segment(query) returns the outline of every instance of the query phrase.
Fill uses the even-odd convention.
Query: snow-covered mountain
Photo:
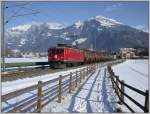
[[[97,16],[95,17],[96,21],[97,21],[101,23],[101,27],[102,26],[110,27],[120,24],[118,25],[123,24],[113,19],[108,18],[101,16]]]
[[[5,33],[6,39],[6,44],[7,48],[15,49],[19,49],[21,51],[47,51],[48,48],[52,46],[56,46],[58,42],[59,43],[66,43],[74,45],[78,44],[79,47],[84,48],[89,48],[92,46],[97,50],[106,50],[110,51],[115,50],[122,47],[148,47],[148,33],[142,31],[123,24],[120,22],[116,21],[116,20],[101,16],[97,16],[88,19],[82,22],[78,21],[71,25],[66,27],[64,25],[56,23],[47,23],[31,24],[21,25],[7,29]],[[77,37],[73,36],[77,34]]]

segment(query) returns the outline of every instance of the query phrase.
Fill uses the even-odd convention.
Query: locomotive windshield
[[[64,50],[62,49],[51,49],[47,52],[50,54],[63,54],[64,52]]]

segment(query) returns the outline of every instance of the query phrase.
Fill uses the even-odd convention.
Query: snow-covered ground
[[[117,103],[118,99],[112,87],[108,72],[107,71],[105,76],[105,72],[106,64],[105,62],[105,67],[99,67],[93,75],[83,81],[82,82],[80,88],[81,89],[77,88],[71,94],[67,93],[63,96],[63,98],[62,103],[58,103],[56,99],[51,102],[42,109],[42,112],[113,112],[118,108],[122,108],[124,112],[130,112],[124,105],[120,105]],[[125,80],[126,83],[131,85],[139,89],[146,90],[148,87],[148,61],[146,60],[128,60],[123,63],[113,66],[113,69],[116,74],[120,76],[120,79]],[[14,81],[2,82],[2,95],[17,90],[36,84],[40,80],[44,82],[58,77],[60,75],[65,75],[80,69],[85,68],[83,67],[79,68],[76,68],[68,70],[61,71],[56,73],[53,73],[35,77],[29,78],[19,79]],[[21,96],[19,96],[10,100],[6,102],[2,102],[2,108],[12,107],[14,104],[18,102],[22,99],[27,99],[37,95],[36,91],[31,91],[33,92],[26,93]],[[132,92],[125,88],[125,92],[131,96],[133,98],[144,104],[144,97],[140,96],[136,93]],[[126,102],[131,105],[132,108],[134,108],[136,112],[143,112],[132,103],[126,98],[125,97],[125,102]],[[102,64],[99,65],[102,66]],[[120,74],[123,73],[122,75]]]
[[[10,81],[2,82],[2,87],[1,85],[2,89],[2,95],[7,94],[5,93],[9,93],[16,90],[23,89],[23,88],[37,84],[37,83],[39,80],[44,82],[55,78],[59,77],[59,75],[62,75],[63,76],[70,73],[71,72],[76,72],[74,71],[79,70],[86,67],[82,67],[80,68],[76,68],[68,70],[64,69],[63,71],[55,72],[56,73],[47,74],[35,77],[31,77],[27,78],[19,79],[12,81]]]
[[[116,75],[118,75],[120,79],[124,80],[127,83],[141,90],[147,90],[148,88],[148,60],[126,60],[124,63],[113,66],[112,68]]]
[[[41,57],[39,58],[35,57],[33,58],[5,58],[5,62],[8,63],[13,63],[26,62],[47,62],[48,61],[48,57]]]
[[[42,112],[86,112],[90,113],[95,112],[114,112],[119,106],[117,103],[118,99],[112,88],[110,78],[108,78],[108,74],[104,75],[104,67],[102,68],[98,68],[94,74],[83,82],[81,85],[80,89],[73,91],[73,93],[65,95],[63,100],[62,103],[57,103],[57,99],[53,101],[47,105],[43,108]]]
[[[48,80],[56,78],[60,75],[62,75],[62,76],[71,73],[69,72],[74,72],[81,69],[87,67],[85,66],[78,68],[73,68],[68,70],[67,68],[62,70],[63,71],[61,71],[54,73],[47,74],[35,77],[31,77],[27,78],[19,79],[12,81],[10,81],[2,82],[2,95],[16,90],[21,89],[26,87],[31,86],[35,84],[38,84],[36,83],[40,80],[44,82]],[[104,63],[100,64],[103,65],[110,63],[108,62],[106,62]]]
[[[134,87],[143,91],[148,90],[148,60],[126,60],[126,61],[120,64],[113,66],[112,68],[115,74],[118,75],[120,79],[126,81],[124,82]],[[125,88],[125,92],[131,96],[133,98],[143,105],[144,105],[145,101],[144,100],[144,96],[141,95],[127,88]],[[137,107],[125,97],[125,101],[129,103],[128,104],[138,112],[142,112],[140,111],[142,110]]]
[[[71,105],[69,109],[70,110],[66,110],[60,107],[59,108],[58,112],[62,112],[65,110],[65,112],[75,112],[73,111],[82,112],[109,112],[115,109],[115,106],[113,101],[115,101],[115,95],[109,96],[110,92],[112,95],[113,93],[111,89],[109,89],[110,84],[110,80],[108,84],[108,78],[103,77],[104,70],[97,69],[96,73],[93,74],[90,78],[90,79],[82,83],[84,85],[82,85],[80,90],[77,89],[79,88],[75,89],[78,90],[76,94],[76,95],[80,97],[75,100],[75,98],[76,96],[70,94],[70,98],[69,96],[65,96],[67,97],[66,100],[73,99],[76,101],[64,101],[60,104],[62,105],[66,102],[68,103],[64,106],[69,106],[69,103],[73,103],[71,104],[74,105],[74,109]],[[61,71],[56,73],[53,73],[35,77],[29,78],[19,79],[14,81],[2,82],[2,95],[12,92],[16,90],[19,90],[32,85],[37,84],[38,81],[40,80],[44,82],[57,77],[60,75],[64,76],[65,75],[80,69],[85,68],[83,67],[79,68]],[[2,111],[4,112],[8,110],[10,108],[8,107],[13,108],[14,105],[18,102],[25,99],[25,101],[34,97],[37,95],[37,90],[35,90],[28,93],[25,93],[19,96],[13,98],[4,102],[2,102]],[[50,108],[48,109],[47,107],[42,110],[45,112],[49,112]],[[91,106],[91,109],[87,110],[86,106],[90,108]],[[56,85],[53,82],[51,86]],[[53,111],[56,112],[55,108],[54,107]],[[86,96],[85,101],[84,98],[85,94]],[[84,107],[82,109],[82,102]],[[109,101],[114,100],[111,102]],[[82,90],[81,92],[79,91]],[[26,111],[29,112],[31,111]]]

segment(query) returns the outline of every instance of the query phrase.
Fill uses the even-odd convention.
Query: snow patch
[[[75,25],[77,29],[83,25],[83,22],[79,21],[78,20],[75,24]]]
[[[8,43],[8,45],[12,45],[14,43]]]
[[[47,33],[47,36],[52,36],[52,34],[51,33]]]
[[[65,40],[70,40],[70,38],[66,37]]]
[[[38,81],[40,80],[44,82],[55,78],[59,77],[59,75],[65,76],[65,75],[70,73],[71,72],[76,72],[74,71],[79,70],[86,67],[82,67],[80,68],[76,68],[67,70],[65,69],[61,71],[53,73],[42,75],[30,78],[29,77],[27,78],[19,79],[12,81],[2,82],[2,94],[6,94],[13,91],[27,87],[37,84]]]
[[[48,57],[42,57],[38,58],[34,57],[35,58],[5,58],[5,62],[8,63],[13,63],[26,62],[47,62],[48,61]],[[13,50],[16,52],[17,52],[17,50]],[[18,51],[19,51],[19,50],[18,49]]]
[[[25,44],[26,39],[21,39],[20,44],[23,45]]]
[[[14,53],[20,52],[20,50],[16,49],[12,50]]]
[[[65,26],[61,24],[57,23],[46,23],[48,24],[48,28],[51,29],[63,29]]]
[[[95,17],[96,21],[100,22],[102,26],[111,27],[118,24],[123,24],[113,19],[108,18],[101,16],[97,16]]]
[[[86,38],[82,38],[78,39],[73,42],[72,41],[72,45],[76,45],[76,41],[79,45],[80,44],[86,41],[88,39]]]
[[[124,80],[126,84],[128,84],[136,88],[145,92],[147,89],[148,91],[148,60],[128,60],[123,63],[113,66],[112,68],[114,72],[118,77],[119,75],[120,80]],[[141,104],[144,104],[145,103],[144,98],[145,100],[144,96],[141,95],[127,88],[125,88],[125,93],[126,93],[137,101]],[[127,102],[127,104],[133,108],[136,112],[144,112],[139,108],[132,102],[127,98],[125,96],[125,102]],[[124,112],[125,110],[126,112],[126,109],[122,108]]]
[[[26,31],[32,26],[29,24],[25,24],[23,25],[19,25],[15,27],[12,27],[11,30],[17,30],[22,31]]]

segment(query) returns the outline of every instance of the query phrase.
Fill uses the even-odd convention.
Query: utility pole
[[[96,36],[95,38],[95,52],[96,50]]]
[[[4,1],[1,1],[1,57],[2,63],[1,61],[2,69],[3,73],[5,70],[5,45],[4,32],[5,27],[4,24],[4,10],[5,6]]]
[[[79,35],[75,34],[75,31],[74,34],[69,37],[71,37],[75,38],[75,44],[77,48],[78,46],[78,40],[77,42],[78,38],[78,36]]]
[[[74,31],[75,40],[76,38],[75,43],[78,48],[78,43],[77,39],[78,39],[76,34],[75,33]]]

